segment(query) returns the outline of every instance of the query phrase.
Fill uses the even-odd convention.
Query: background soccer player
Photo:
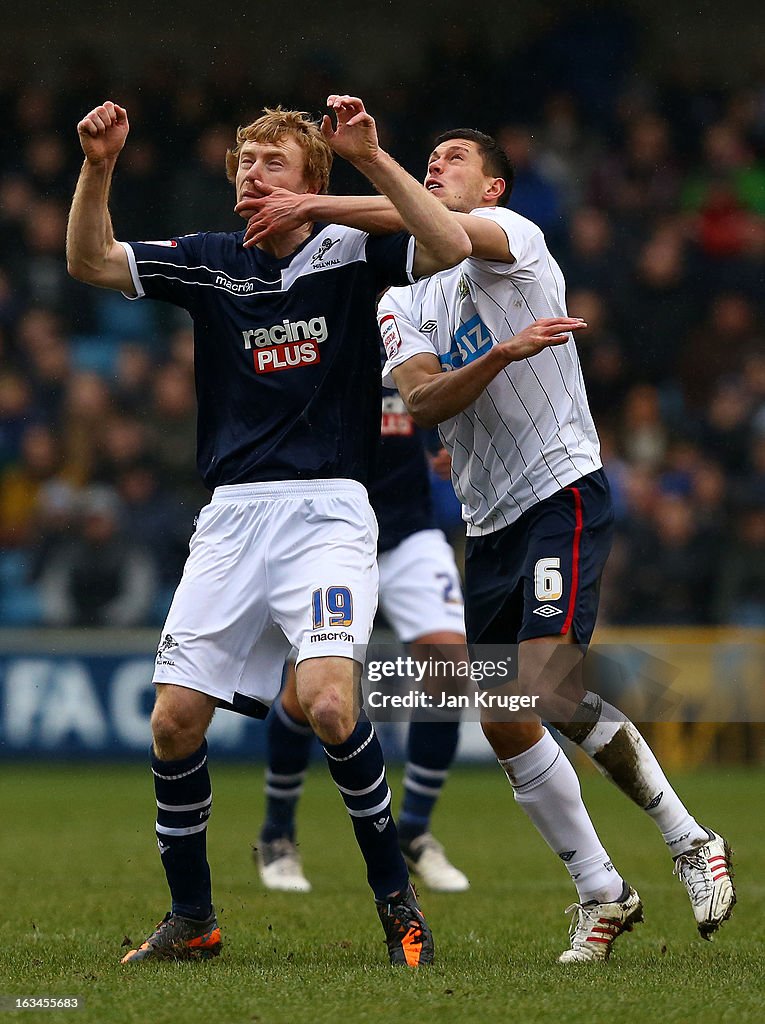
[[[400,642],[408,645],[410,655],[424,665],[432,654],[454,662],[467,659],[461,586],[453,552],[442,532],[435,528],[428,465],[422,437],[398,393],[387,389],[382,401],[381,442],[369,488],[370,500],[379,524],[378,556],[380,606]],[[307,892],[311,887],[303,872],[295,840],[295,815],[313,744],[313,733],[296,697],[294,670],[290,665],[283,689],[268,720],[268,764],[265,782],[266,814],[255,852],[262,881],[268,889]],[[397,817],[400,843],[407,865],[429,889],[441,892],[462,892],[470,886],[465,874],[449,862],[441,845],[430,832],[430,819],[456,752],[459,735],[459,720],[448,721],[420,710],[409,725],[403,802]]]
[[[198,233],[161,242],[121,243],[114,239],[107,202],[113,170],[128,133],[127,111],[110,101],[94,109],[77,126],[85,158],[72,205],[67,238],[68,269],[78,279],[132,296],[162,299],[187,308],[194,321],[196,382],[198,397],[198,467],[214,498],[200,514],[184,573],[171,605],[156,659],[152,765],[158,807],[157,838],[172,898],[171,911],[138,950],[129,951],[124,963],[158,957],[195,958],[219,953],[220,933],[213,907],[205,841],[212,798],[205,735],[218,701],[235,702],[238,693],[270,702],[286,652],[296,647],[298,697],[325,749],[332,774],[349,809],[385,933],[391,961],[415,965],[433,959],[432,937],[416,904],[389,811],[390,796],[380,747],[369,721],[359,718],[356,696],[359,662],[371,629],[376,599],[375,524],[363,483],[379,430],[379,340],[374,319],[374,301],[381,288],[456,263],[470,251],[469,240],[447,212],[378,146],[375,123],[358,98],[332,95],[327,102],[338,118],[336,129],[326,115],[320,129],[301,113],[272,109],[239,133],[226,165],[239,201],[261,196],[255,179],[303,193],[326,189],[333,150],[347,158],[395,203],[411,233],[380,240],[343,227],[305,225],[279,233],[248,251],[242,248],[242,233]]]

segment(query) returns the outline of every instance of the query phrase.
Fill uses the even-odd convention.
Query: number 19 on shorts
[[[347,627],[353,624],[353,605],[351,593],[349,588],[340,586],[316,589],[312,594],[312,626],[313,630],[322,629],[326,625],[330,627]]]

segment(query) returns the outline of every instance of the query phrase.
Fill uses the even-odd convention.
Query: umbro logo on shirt
[[[562,610],[549,604],[545,604],[533,610],[533,613],[541,616],[547,618],[562,614]]]
[[[429,320],[420,325],[419,330],[425,333],[429,333],[435,330],[438,326],[437,321],[433,320]]]

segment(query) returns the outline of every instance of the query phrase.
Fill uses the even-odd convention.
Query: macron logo
[[[215,284],[234,294],[248,294],[254,292],[254,285],[252,281],[236,282],[225,276],[218,274],[215,279]]]

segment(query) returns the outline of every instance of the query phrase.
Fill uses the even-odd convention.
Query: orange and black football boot
[[[415,967],[432,963],[434,959],[434,943],[432,934],[418,905],[414,889],[410,884],[406,890],[392,895],[384,900],[376,900],[376,908],[384,930],[391,964]]]
[[[150,959],[165,960],[193,960],[206,959],[219,955],[222,943],[220,929],[213,909],[209,917],[203,921],[188,918],[169,912],[139,948],[131,950],[122,958],[121,963],[126,964]]]

